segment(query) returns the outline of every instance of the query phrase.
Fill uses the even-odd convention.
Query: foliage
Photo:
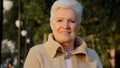
[[[104,65],[104,68],[109,68],[110,66],[108,60],[109,60],[109,56],[107,50],[113,48],[120,49],[120,31],[119,27],[120,23],[120,14],[119,16],[120,8],[120,0],[79,0],[77,1],[81,1],[83,5],[83,19],[81,24],[81,28],[78,34],[80,36],[84,38],[88,45],[88,47],[92,48],[96,50],[100,56]],[[28,31],[28,35],[27,35],[31,40],[31,46],[27,48],[29,48],[33,46],[33,45],[42,43],[44,38],[43,35],[46,34],[48,35],[51,32],[49,24],[50,10],[52,3],[56,0],[23,0],[22,3],[22,7],[21,5],[22,11],[22,18],[23,22],[24,22],[22,27],[21,30],[24,29],[25,29]],[[3,35],[2,39],[4,39],[6,38],[14,40],[17,44],[17,29],[14,24],[15,20],[17,20],[18,16],[17,11],[18,13],[18,5],[16,0],[14,0],[14,7],[10,10],[12,11],[5,12],[4,15],[3,25],[3,29],[2,33]],[[25,45],[24,38],[21,38],[21,45]],[[15,36],[12,36],[13,35]]]
[[[101,58],[104,65],[104,68],[108,68],[110,67],[109,62],[108,62],[110,58],[109,57],[108,53],[107,52],[108,49],[114,48],[118,49],[120,46],[120,42],[117,41],[120,40],[120,30],[118,25],[120,20],[118,18],[120,17],[119,13],[120,9],[119,8],[120,4],[119,6],[120,1],[118,0],[95,0],[97,1],[89,0],[82,0],[82,1],[84,8],[83,18],[82,25],[82,29],[83,29],[85,34],[84,35],[86,36],[82,36],[86,39],[86,42],[88,42],[88,46],[96,50],[99,54]],[[92,35],[94,35],[94,37],[89,40],[88,37]],[[80,33],[79,35],[83,34],[84,33]],[[94,47],[93,45],[94,43]]]
[[[15,52],[15,43],[11,40],[6,39],[2,40],[2,41],[1,45],[2,43],[1,47],[2,59],[4,59],[9,58],[13,55],[11,54]]]

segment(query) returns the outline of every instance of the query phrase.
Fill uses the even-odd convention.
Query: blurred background
[[[0,67],[3,68],[13,68],[11,67],[18,68],[22,68],[23,65],[27,54],[29,50],[32,46],[46,42],[48,37],[48,34],[51,33],[51,28],[50,30],[49,22],[50,12],[51,6],[55,0],[1,0],[0,4],[0,8],[1,12],[0,13],[1,22],[2,28],[1,26],[2,31],[1,32],[2,36],[1,41],[1,58]],[[88,46],[89,47],[95,50],[99,55],[102,61],[104,68],[120,68],[119,66],[120,62],[120,19],[120,0],[77,0],[80,1],[83,5],[83,19],[82,21],[80,30],[78,34],[80,36],[87,42]]]

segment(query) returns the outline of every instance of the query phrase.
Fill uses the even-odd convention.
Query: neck
[[[65,51],[73,51],[74,49],[74,44],[72,43],[66,43],[62,44],[62,45]]]

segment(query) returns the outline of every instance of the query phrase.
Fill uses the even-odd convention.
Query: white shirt
[[[66,68],[72,68],[72,63],[70,57],[69,59],[65,59]]]
[[[65,51],[66,56],[65,61],[66,68],[72,68],[71,56],[71,52],[69,51]]]

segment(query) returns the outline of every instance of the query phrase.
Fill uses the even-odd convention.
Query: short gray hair
[[[53,18],[54,14],[58,8],[70,8],[76,11],[78,16],[77,16],[79,23],[81,21],[82,13],[83,9],[81,3],[76,0],[58,0],[54,2],[51,8],[51,12],[50,13],[51,15],[50,20]]]

